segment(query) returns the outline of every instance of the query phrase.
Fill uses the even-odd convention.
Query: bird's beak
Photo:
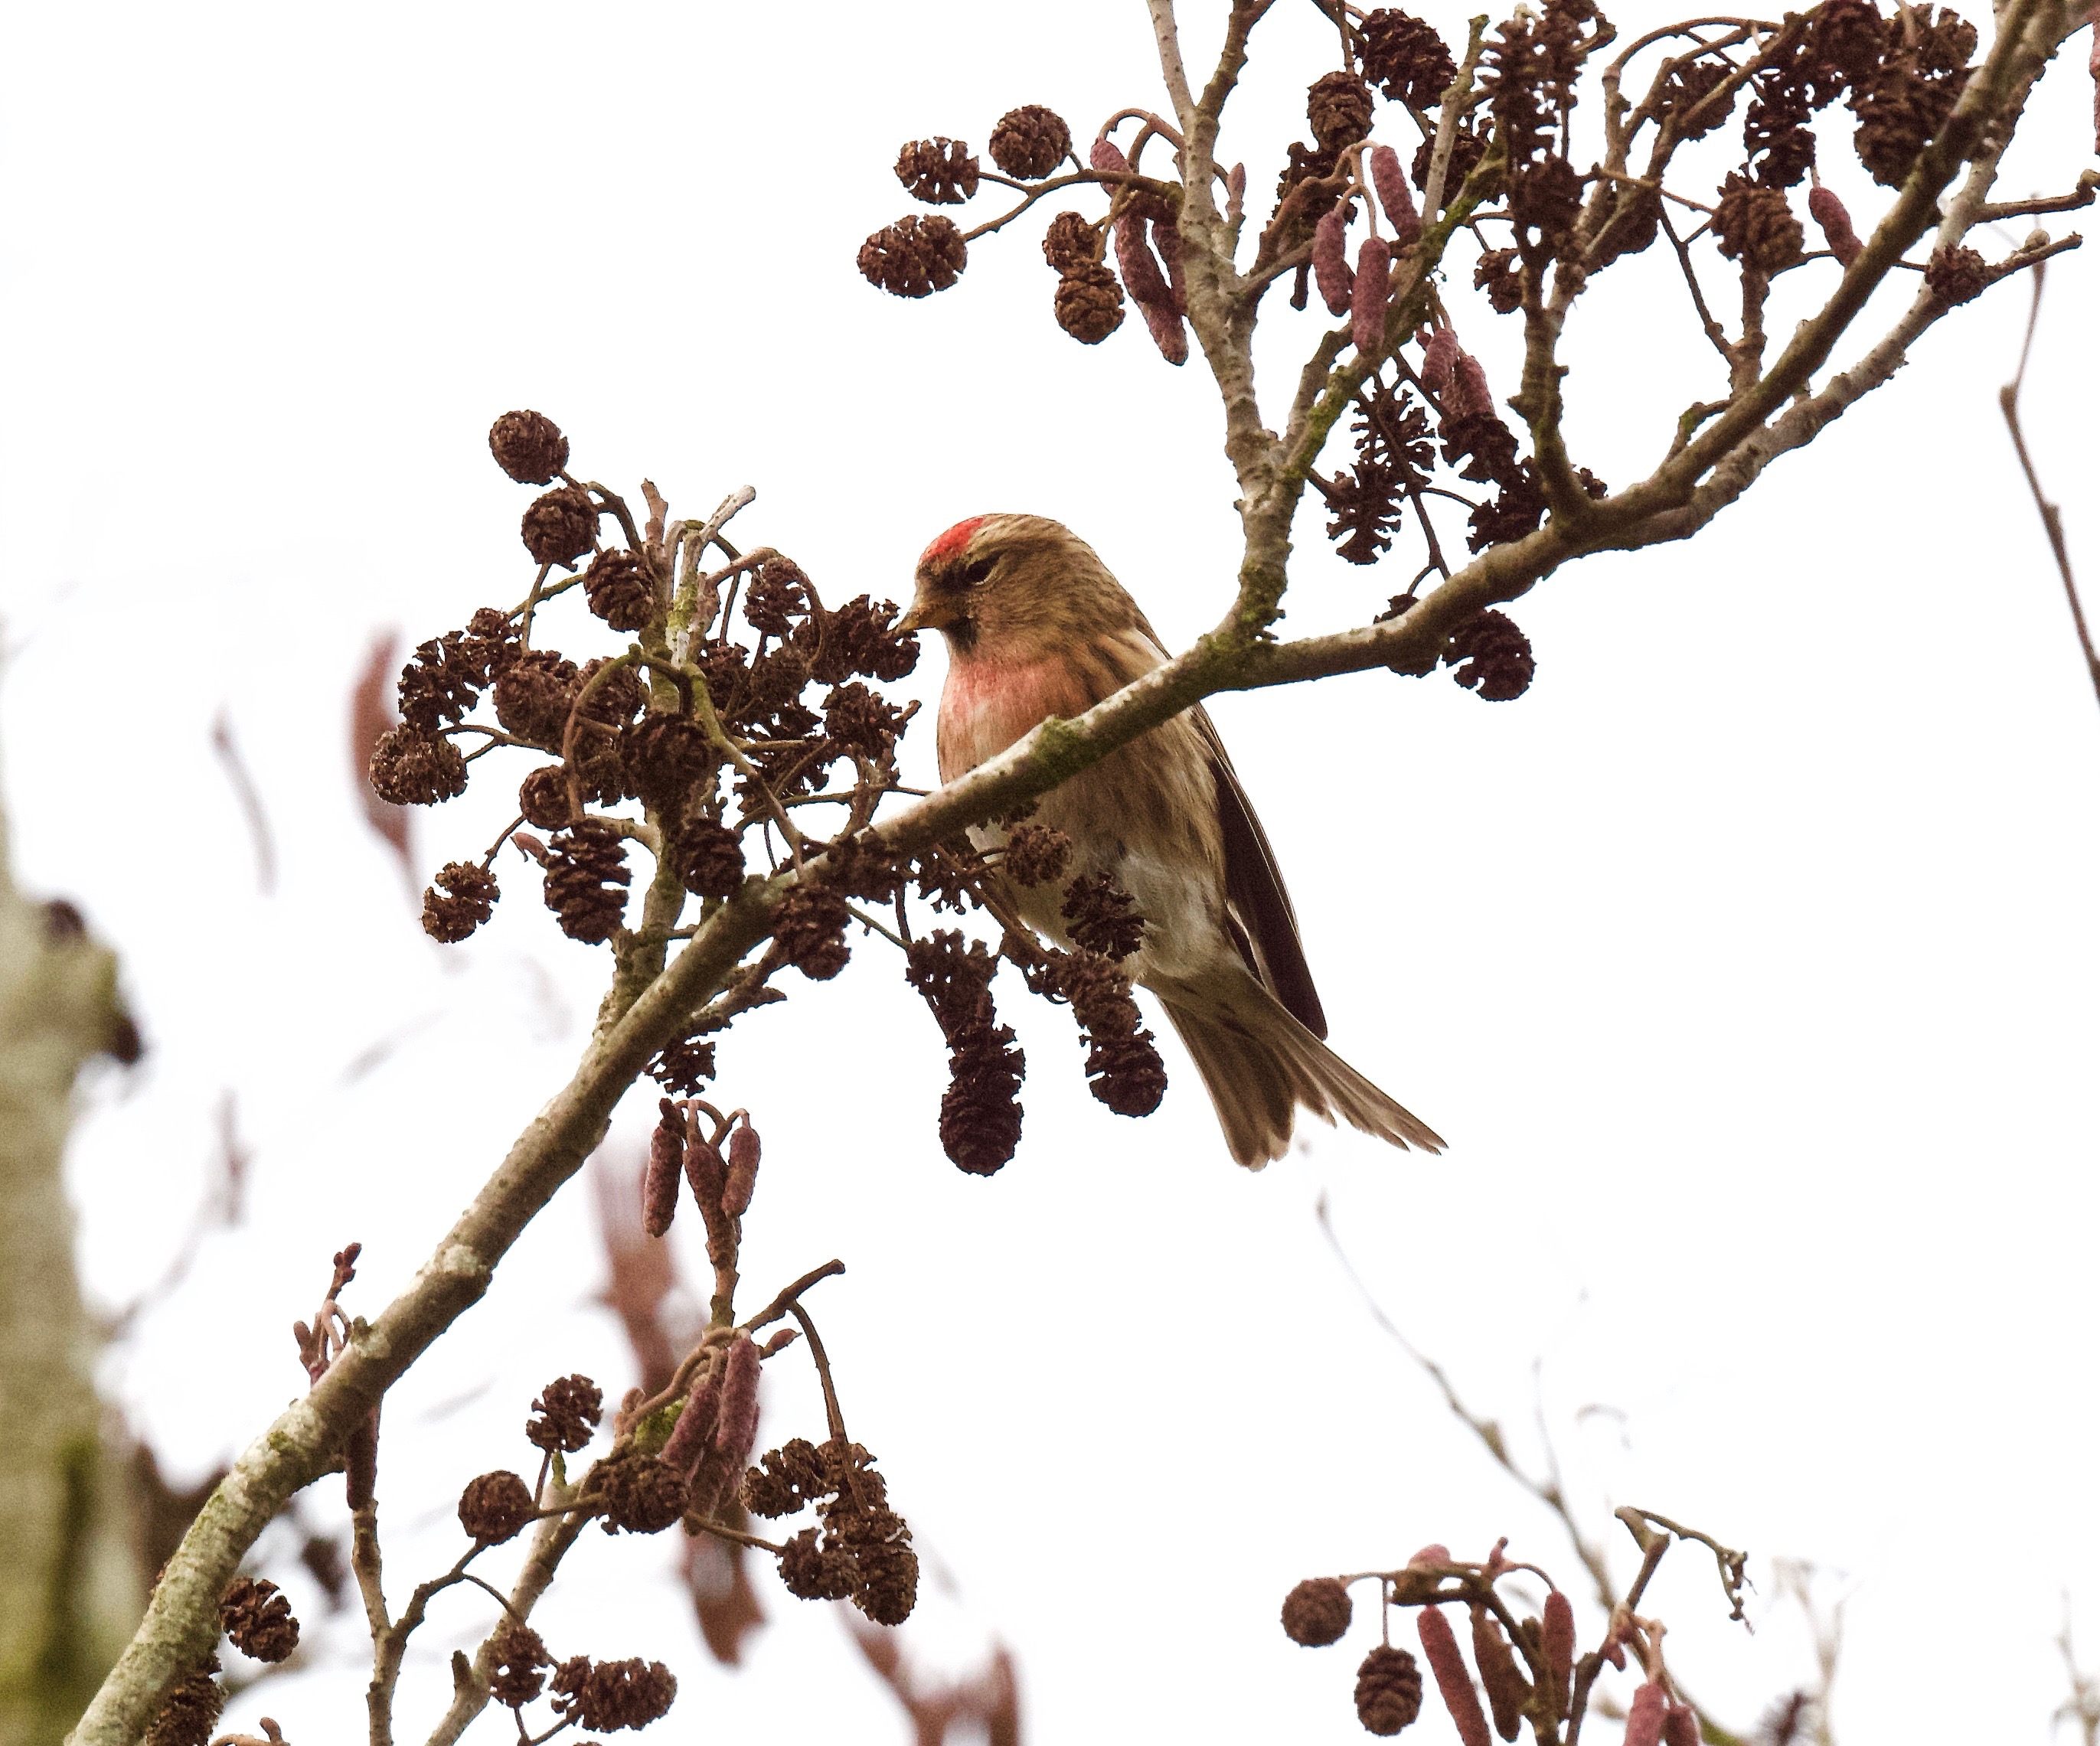
[[[961,601],[958,597],[930,593],[922,588],[896,628],[903,633],[943,628],[961,616]]]

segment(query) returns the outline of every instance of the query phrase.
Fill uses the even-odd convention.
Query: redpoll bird
[[[1273,853],[1206,711],[1193,707],[1043,796],[1036,821],[1061,831],[1073,842],[1072,862],[1060,880],[1012,891],[1021,916],[1060,946],[1071,946],[1061,901],[1071,879],[1106,873],[1132,895],[1145,922],[1143,942],[1123,968],[1159,998],[1205,1082],[1234,1160],[1255,1168],[1286,1151],[1298,1104],[1401,1145],[1442,1150],[1438,1135],[1325,1047],[1326,1023]],[[936,729],[941,778],[951,781],[1010,746],[1048,717],[1074,718],[1167,659],[1145,617],[1092,549],[1059,522],[1037,516],[991,514],[963,521],[940,536],[921,554],[905,628],[940,628],[951,657]],[[1004,833],[990,826],[973,832],[982,847],[997,844]]]

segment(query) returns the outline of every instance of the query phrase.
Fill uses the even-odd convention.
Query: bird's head
[[[1061,524],[1046,517],[994,513],[972,518],[952,526],[927,546],[915,566],[915,594],[899,628],[942,630],[954,656],[967,659],[982,652],[1005,656],[1135,623],[1136,607],[1091,548]]]

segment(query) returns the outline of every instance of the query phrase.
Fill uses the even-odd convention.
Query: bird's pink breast
[[[952,660],[943,690],[937,738],[942,778],[950,781],[1007,748],[1052,715],[1069,718],[1082,713],[1097,699],[1088,694],[1071,662],[1057,658],[1022,664],[980,658]]]

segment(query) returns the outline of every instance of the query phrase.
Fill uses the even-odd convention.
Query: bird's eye
[[[973,587],[981,584],[986,580],[993,567],[994,560],[986,557],[973,562],[962,568],[960,573],[960,578],[964,585]]]

